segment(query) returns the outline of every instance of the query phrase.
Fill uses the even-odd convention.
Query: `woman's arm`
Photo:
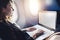
[[[20,26],[15,23],[14,24],[15,26],[22,30],[23,31],[31,32],[32,31],[36,30],[36,28],[34,27],[30,27],[22,29],[20,27]]]
[[[35,39],[40,36],[44,34],[44,31],[40,29],[39,30],[38,29],[36,33],[32,35],[32,38]]]

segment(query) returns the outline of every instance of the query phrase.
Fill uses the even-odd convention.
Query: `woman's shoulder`
[[[8,24],[6,22],[2,21],[0,21],[0,30],[7,30],[8,28]]]
[[[2,32],[3,30],[3,32],[9,29],[7,27],[9,26],[7,26],[2,23],[0,23],[0,32]]]

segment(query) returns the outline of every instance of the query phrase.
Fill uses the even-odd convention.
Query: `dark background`
[[[47,6],[46,7],[47,10],[50,11],[55,11],[60,10],[60,7],[58,5],[56,0],[53,0],[53,3],[51,5]]]

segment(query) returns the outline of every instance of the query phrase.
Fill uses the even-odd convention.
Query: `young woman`
[[[11,4],[12,4],[12,0],[0,0],[0,40],[33,40],[37,38],[38,33],[35,33],[31,38],[25,31],[21,31],[17,26],[14,25],[16,24],[11,24],[13,23],[9,22],[11,15],[12,10],[13,11]],[[40,31],[40,34],[44,33],[42,32],[44,31]]]

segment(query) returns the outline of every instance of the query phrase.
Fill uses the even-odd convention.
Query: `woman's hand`
[[[40,29],[38,30],[37,31],[32,37],[34,39],[35,39],[40,36],[44,34],[44,31]]]
[[[34,27],[28,27],[30,28],[26,28],[27,32],[30,32],[36,30],[36,28]]]
[[[22,29],[24,31],[30,32],[36,30],[36,28],[34,27],[30,27]]]

